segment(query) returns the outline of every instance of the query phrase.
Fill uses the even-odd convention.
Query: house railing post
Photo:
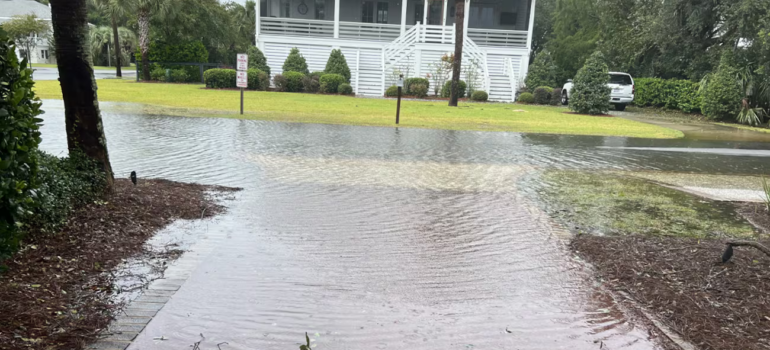
[[[403,0],[402,3],[401,25],[400,32],[401,35],[405,34],[406,30],[406,22],[407,14],[408,0]]]
[[[340,0],[335,0],[334,19],[334,29],[333,34],[335,39],[339,39],[340,23]]]

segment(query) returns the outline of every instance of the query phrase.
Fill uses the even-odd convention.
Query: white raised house
[[[425,77],[435,71],[443,55],[454,52],[455,34],[455,0],[262,0],[257,8],[256,35],[257,46],[265,53],[273,74],[281,74],[281,67],[291,48],[297,47],[306,59],[311,71],[323,71],[331,49],[341,48],[351,70],[351,84],[357,94],[368,96],[382,96],[386,88],[393,84],[394,71],[404,73],[411,77]],[[534,17],[535,0],[464,0],[466,9],[462,79],[467,79],[468,71],[476,71],[475,88],[489,92],[490,99],[500,101],[513,101],[516,88],[526,75],[529,59]]]
[[[40,3],[33,0],[0,0],[0,25],[5,22],[11,20],[16,16],[33,14],[50,25],[51,23],[51,11],[49,6]],[[53,63],[57,63],[51,48],[49,46],[49,42],[47,38],[36,38],[36,46],[29,56],[32,64]],[[17,44],[17,56],[20,58],[27,57],[26,50]]]

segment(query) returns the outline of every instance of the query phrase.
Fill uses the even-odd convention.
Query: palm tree
[[[120,41],[118,31],[117,17],[118,18],[125,16],[127,7],[129,6],[128,1],[130,0],[90,0],[100,11],[109,15],[111,19],[111,21],[115,51],[116,63],[116,77],[122,77],[121,65]]]
[[[141,55],[143,81],[150,81],[149,62],[149,44],[150,20],[152,15],[162,15],[169,9],[170,1],[162,0],[133,0],[133,1],[138,18],[139,36],[139,43]]]
[[[82,154],[96,162],[104,173],[107,181],[106,190],[111,190],[114,181],[97,96],[97,88],[93,74],[93,69],[90,63],[90,53],[87,47],[87,35],[88,29],[86,0],[52,0],[50,4],[52,16],[52,24],[60,82],[65,109],[65,119],[68,147],[70,154]]]

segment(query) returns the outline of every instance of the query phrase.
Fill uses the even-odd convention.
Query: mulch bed
[[[583,114],[575,112],[561,112],[564,114],[578,115],[582,116],[597,117],[602,117],[615,118],[615,116],[607,114],[600,114],[596,115],[588,114]]]
[[[732,260],[726,264],[721,264],[721,255],[725,248],[724,240],[659,237],[626,236],[622,237],[602,237],[581,235],[574,238],[570,246],[583,258],[594,265],[600,278],[607,282],[612,289],[625,292],[688,341],[701,349],[742,349],[770,349],[770,257],[752,248],[737,247]],[[770,241],[764,240],[763,244],[768,245]]]
[[[224,211],[224,207],[217,204],[208,191],[229,192],[238,189],[192,184],[185,184],[162,180],[140,180],[136,188],[126,179],[117,179],[113,193],[105,195],[101,200],[78,209],[58,234],[52,235],[34,231],[30,233],[23,248],[13,257],[3,262],[8,270],[0,275],[0,349],[79,349],[95,338],[99,331],[107,326],[116,307],[110,301],[112,278],[108,272],[123,260],[143,251],[146,240],[160,229],[177,219],[197,219],[211,217]]]

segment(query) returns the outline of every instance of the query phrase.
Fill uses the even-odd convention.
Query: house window
[[[387,24],[388,22],[388,2],[378,2],[377,7],[377,23]]]
[[[517,24],[517,20],[518,16],[516,12],[502,12],[500,18],[500,25],[507,26],[514,26]]]
[[[47,60],[49,58],[49,54],[48,50],[41,50],[41,58]]]
[[[415,24],[418,22],[423,23],[424,21],[423,16],[424,18],[424,5],[420,3],[416,4],[415,3],[414,20],[413,24]]]
[[[325,0],[315,0],[315,19],[320,20],[326,19],[325,18]]]
[[[288,0],[281,0],[280,5],[280,17],[285,18],[290,18],[291,6],[290,1]]]
[[[370,1],[364,1],[366,2],[362,2],[362,13],[361,22],[366,23],[373,23],[374,21],[374,2]]]

